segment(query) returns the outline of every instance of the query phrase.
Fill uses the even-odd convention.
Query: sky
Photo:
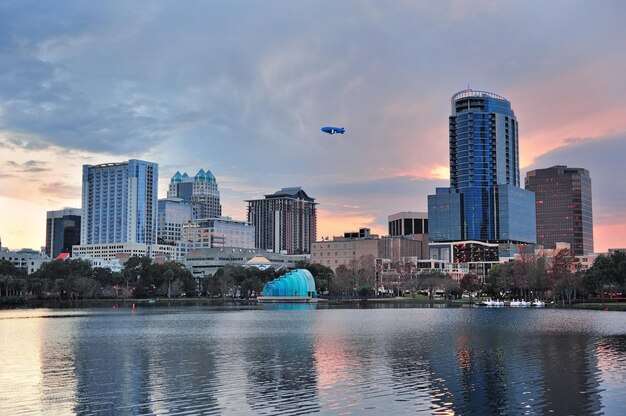
[[[521,173],[558,164],[588,169],[592,178],[595,252],[626,246],[626,181],[626,1],[350,1],[114,1],[8,1],[0,2],[0,239],[8,248],[39,248],[45,244],[45,211],[80,206],[82,165],[142,159],[159,163],[159,197],[165,197],[169,180],[177,170],[194,174],[201,168],[212,170],[218,181],[225,215],[245,220],[247,199],[256,199],[285,187],[300,186],[318,202],[318,237],[338,235],[364,226],[385,235],[388,215],[401,211],[427,211],[427,195],[449,184],[448,127],[451,95],[467,87],[494,92],[510,100],[518,120]],[[345,135],[326,135],[319,130],[325,124],[346,127]]]

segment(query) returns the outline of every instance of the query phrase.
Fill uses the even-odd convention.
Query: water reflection
[[[246,397],[249,405],[255,414],[303,414],[318,410],[317,397],[317,378],[313,344],[308,330],[309,322],[306,315],[286,313],[272,313],[268,315],[281,324],[282,331],[277,333],[269,327],[269,332],[259,331],[252,336],[245,338],[243,351],[245,367],[247,371]],[[307,306],[305,305],[286,305],[290,306]]]
[[[586,311],[445,309],[317,309],[308,305],[268,305],[255,310],[219,310],[204,308],[125,308],[112,310],[56,311],[0,311],[0,414],[40,413],[115,414],[302,414],[316,412],[326,414],[409,414],[625,414],[626,406],[622,399],[626,378],[626,318],[624,314]]]

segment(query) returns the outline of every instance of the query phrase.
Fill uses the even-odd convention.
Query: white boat
[[[516,299],[512,301],[508,304],[512,307],[527,307],[531,306],[531,303],[528,301],[522,300],[518,300]]]
[[[546,302],[535,299],[532,303],[532,306],[537,307],[545,307],[545,303]]]
[[[484,305],[490,307],[500,307],[504,306],[504,302],[502,301],[487,299],[487,300],[482,302],[483,304]]]

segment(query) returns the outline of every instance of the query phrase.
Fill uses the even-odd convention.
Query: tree
[[[415,285],[411,283],[414,279],[417,273],[417,265],[410,259],[404,258],[400,258],[395,266],[397,274],[399,281],[400,288],[404,290],[409,289],[414,296],[415,292]]]
[[[167,292],[166,292],[168,299],[171,298],[172,294],[172,280],[174,277],[174,273],[172,269],[168,267],[163,274],[164,278],[167,282]]]
[[[0,292],[2,295],[7,297],[16,295],[15,284],[17,278],[23,275],[23,271],[15,267],[13,263],[7,260],[0,260],[0,282],[2,285],[0,288]]]
[[[264,283],[257,277],[248,277],[243,281],[241,285],[242,291],[247,299],[249,299],[253,291],[257,294],[262,291]]]
[[[311,273],[315,280],[316,290],[321,294],[326,291],[330,291],[330,286],[334,273],[332,269],[326,266],[316,263],[309,263],[304,261],[296,262],[296,268],[300,268],[307,269]]]
[[[479,279],[477,275],[473,274],[467,274],[463,276],[460,282],[460,289],[469,293],[470,299],[470,303],[472,303],[472,297],[473,293],[479,289]]]
[[[369,255],[361,256],[357,259],[352,260],[348,266],[352,274],[352,277],[356,287],[367,285],[371,286],[375,285],[375,278],[376,274],[375,259],[374,255]]]
[[[74,280],[72,287],[72,292],[76,292],[77,296],[82,296],[83,299],[88,298],[92,298],[100,287],[99,283],[95,280],[91,278],[87,277],[79,277]]]
[[[572,251],[568,249],[560,249],[553,257],[549,273],[549,277],[554,291],[562,291],[562,300],[564,304],[566,297],[570,306],[571,305],[572,297],[575,297],[575,292],[581,280],[580,275],[580,264]]]
[[[335,276],[331,283],[331,294],[335,295],[340,295],[342,296],[347,293],[352,293],[355,286],[353,280],[353,275],[351,271],[348,267],[344,265],[339,265],[335,271]]]
[[[417,278],[419,282],[418,284],[418,288],[427,290],[429,294],[429,299],[434,299],[435,290],[442,287],[450,277],[444,273],[440,271],[436,270],[427,270],[418,274]]]
[[[363,299],[365,299],[370,296],[374,293],[374,288],[370,285],[364,285],[359,288],[357,292],[359,296]]]
[[[616,286],[621,287],[622,292],[626,283],[626,251],[618,250],[607,255],[600,255],[596,258],[592,267],[584,274],[584,284],[588,291],[599,293],[604,303],[604,297],[605,287],[608,286],[608,291],[611,292],[611,287]]]
[[[485,285],[486,292],[493,296],[506,296],[511,289],[514,281],[514,275],[515,271],[513,262],[506,263],[493,265],[490,270],[486,278]]]

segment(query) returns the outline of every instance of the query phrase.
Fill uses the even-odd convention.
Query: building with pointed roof
[[[265,199],[248,200],[248,221],[255,226],[255,237],[256,247],[278,253],[295,254],[310,254],[311,245],[316,239],[317,216],[315,199],[310,197],[299,187],[288,187],[271,194],[265,195]]]
[[[167,195],[168,198],[180,198],[187,202],[192,203],[192,215],[193,219],[211,218],[219,218],[222,214],[222,209],[217,181],[212,172],[201,168],[193,177],[189,175],[185,172],[182,174],[178,171],[172,176]]]

